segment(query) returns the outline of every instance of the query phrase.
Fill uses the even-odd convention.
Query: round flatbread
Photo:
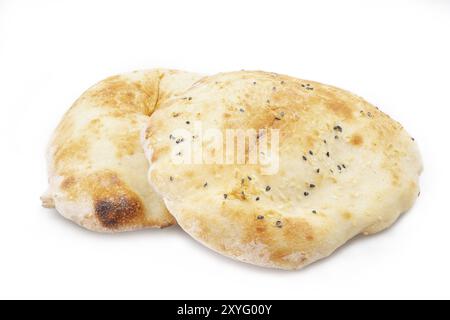
[[[297,269],[329,255],[348,240],[359,234],[372,234],[387,228],[404,212],[412,206],[419,192],[418,181],[422,166],[417,146],[401,125],[361,98],[341,89],[319,83],[271,73],[241,71],[206,77],[181,95],[168,100],[153,115],[148,124],[143,142],[150,162],[149,180],[181,227],[193,237],[207,246],[225,255],[246,262],[262,266],[286,269]],[[226,139],[227,135],[235,133],[242,140],[243,131],[246,143],[239,150],[237,138]]]
[[[65,115],[52,137],[48,150],[49,190],[42,198],[44,207],[56,207],[57,211],[65,217],[88,229],[103,232],[111,232],[124,231],[148,227],[165,227],[174,223],[174,219],[167,211],[161,198],[149,187],[145,174],[149,168],[143,152],[140,139],[142,129],[152,113],[161,103],[187,89],[202,76],[195,74],[178,71],[155,69],[114,76],[100,82],[85,92],[75,103]]]

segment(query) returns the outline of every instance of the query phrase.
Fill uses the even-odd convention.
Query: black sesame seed
[[[258,215],[257,218],[259,220],[263,220],[264,218],[264,216],[262,215]]]
[[[335,126],[334,129],[335,131],[340,132],[341,132],[342,134],[343,130],[341,126]]]
[[[278,220],[277,222],[276,220],[276,226],[279,228],[283,227],[282,226],[282,221]]]
[[[330,153],[328,151],[326,154],[327,157],[330,157]]]
[[[265,192],[269,192],[271,189],[271,187],[270,186],[266,186],[265,190],[267,191]]]
[[[175,180],[174,179],[171,175],[170,178],[169,178],[171,182]]]
[[[252,177],[249,176],[247,177],[249,181],[252,181]]]
[[[309,194],[308,192],[304,192],[304,196],[306,197],[310,195]]]
[[[205,188],[208,186],[208,182],[204,182],[206,183],[202,186]]]
[[[256,85],[256,81],[255,82],[254,80],[253,85]]]
[[[227,199],[229,197],[227,196],[229,195],[225,194],[223,195],[224,199]]]
[[[170,140],[174,139],[174,137],[171,133],[169,137]]]
[[[284,84],[286,82],[282,81],[281,80],[280,84]]]
[[[320,173],[320,169],[317,169],[316,172],[319,173]]]
[[[183,138],[180,138],[176,140],[176,144],[182,143],[184,140]]]
[[[313,215],[314,214],[317,214],[317,211],[316,210],[312,210]]]
[[[240,108],[239,110],[240,112],[244,112],[246,111],[242,108]]]
[[[343,164],[342,166],[345,170],[346,169],[346,165]]]
[[[260,197],[256,197],[256,199],[254,200],[259,201],[260,199]]]
[[[309,151],[309,153],[311,156],[314,155],[312,151]]]
[[[302,157],[304,161],[307,161],[307,157],[305,156]]]
[[[340,170],[341,172],[342,168],[340,165],[339,165],[337,166],[338,170]]]
[[[272,89],[274,92],[276,89],[275,85]]]
[[[336,135],[335,138],[337,140],[340,138]]]
[[[304,88],[305,88],[305,85],[303,84],[300,85]]]
[[[324,144],[327,144],[327,140],[323,140]]]
[[[192,97],[189,97],[188,100],[191,101],[192,99]]]
[[[275,120],[280,121],[282,119],[279,117],[275,117]]]
[[[310,188],[315,188],[316,186],[314,184],[310,184]]]
[[[186,121],[186,124],[189,125],[190,123],[190,121]]]

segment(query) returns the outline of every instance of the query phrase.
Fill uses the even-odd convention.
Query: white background
[[[0,169],[0,298],[249,298],[450,298],[450,211],[449,207],[450,125],[450,0],[306,1],[129,1],[0,1],[0,132],[1,146]],[[41,208],[39,197],[46,188],[46,177],[44,152],[50,134],[67,108],[90,85],[111,74],[152,67],[167,67],[207,73],[245,69],[262,69],[336,85],[359,94],[402,123],[419,142],[426,168],[421,180],[422,194],[414,208],[389,230],[375,236],[358,238],[337,251],[334,255],[301,271],[291,272],[262,269],[227,259],[202,247],[176,227],[113,235],[102,235],[86,231],[63,219],[55,211]]]

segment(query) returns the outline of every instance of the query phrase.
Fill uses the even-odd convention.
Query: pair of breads
[[[70,108],[53,134],[48,151],[49,190],[42,198],[44,207],[54,208],[63,216],[88,229],[101,232],[120,232],[152,227],[161,228],[177,223],[190,235],[208,247],[230,257],[260,266],[285,269],[298,269],[327,256],[357,234],[374,234],[390,226],[403,213],[412,207],[419,192],[419,181],[422,165],[417,145],[401,125],[361,98],[341,89],[311,81],[306,81],[275,73],[240,71],[207,76],[174,70],[154,69],[110,77],[90,88]],[[229,130],[249,132],[243,149],[244,161],[221,161],[223,140],[218,143],[195,132],[199,125],[226,134]],[[208,155],[218,161],[203,162],[173,161],[195,143],[200,146],[200,160]],[[251,154],[270,158],[264,163],[250,163]],[[276,153],[260,149],[262,140],[276,149]],[[268,171],[267,163],[275,164],[276,157],[276,167]],[[276,134],[277,140],[269,139]]]

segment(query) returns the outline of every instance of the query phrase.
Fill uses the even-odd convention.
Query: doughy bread
[[[174,219],[167,211],[161,198],[149,187],[145,174],[149,168],[143,152],[140,139],[142,129],[151,114],[161,102],[185,90],[202,77],[195,74],[178,71],[156,70],[140,71],[108,78],[89,89],[79,98],[66,114],[53,135],[48,151],[49,190],[42,198],[44,207],[54,207],[65,217],[88,229],[103,232],[111,232],[124,231],[147,227],[165,227],[174,223]]]
[[[246,262],[262,266],[286,269],[297,269],[329,255],[348,240],[359,234],[372,234],[387,228],[404,212],[412,206],[419,192],[418,181],[422,166],[417,146],[401,125],[361,98],[343,90],[330,86],[271,73],[242,71],[222,74],[204,78],[182,95],[168,100],[153,114],[146,129],[144,145],[150,162],[149,180],[157,192],[163,197],[168,208],[182,228],[201,243],[225,255]],[[172,152],[181,144],[192,143],[198,136],[174,139],[173,134],[177,128],[191,131],[195,121],[201,121],[203,128],[217,128],[223,132],[227,129],[279,129],[279,171],[272,175],[266,173],[264,165],[241,164],[175,164]],[[218,151],[210,140],[203,139],[203,153],[215,156]],[[261,137],[257,136],[245,149],[247,159]]]

